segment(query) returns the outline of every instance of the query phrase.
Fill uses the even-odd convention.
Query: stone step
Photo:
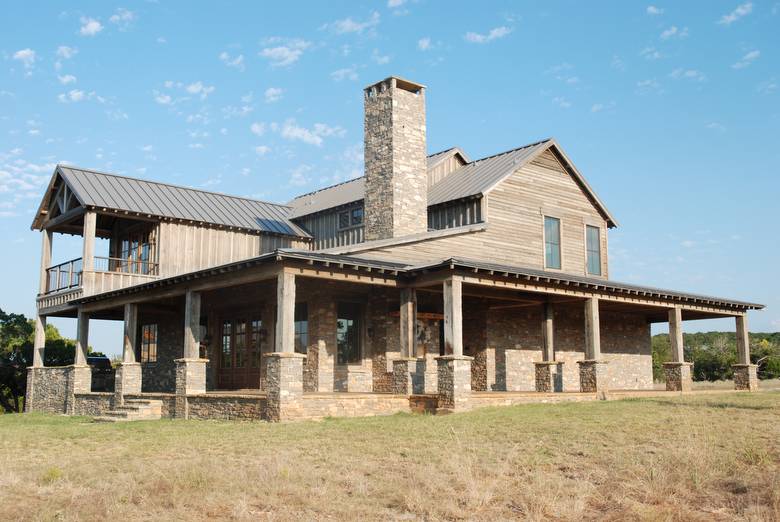
[[[113,410],[107,411],[101,416],[94,417],[94,422],[123,422],[141,420],[159,420],[162,415],[162,401],[156,400],[133,399],[131,400],[126,400],[124,404],[116,407]]]

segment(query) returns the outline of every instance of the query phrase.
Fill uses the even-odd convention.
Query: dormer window
[[[345,229],[363,225],[364,217],[364,210],[362,206],[338,213],[338,229]]]

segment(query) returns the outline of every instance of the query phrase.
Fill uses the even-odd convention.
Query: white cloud
[[[219,56],[219,58],[226,66],[230,67],[235,68],[243,72],[245,69],[244,58],[242,54],[232,57],[228,53],[223,51]]]
[[[172,98],[170,95],[162,93],[155,91],[155,98],[154,98],[157,103],[163,105],[168,105],[172,103]]]
[[[188,144],[188,147],[191,149],[203,149],[204,147],[205,146],[201,143],[197,142],[198,143],[192,143]],[[214,183],[208,183],[211,184],[216,184]]]
[[[274,87],[270,87],[264,91],[264,98],[266,103],[273,103],[278,101],[282,99],[283,93],[283,89]]]
[[[339,69],[331,73],[330,76],[334,81],[341,81],[347,79],[353,81],[357,80],[358,76],[356,66],[353,65],[352,67]]]
[[[71,83],[75,83],[78,79],[76,77],[72,75],[66,74],[67,75],[59,76],[58,74],[58,80],[59,80],[61,84],[66,85]]]
[[[270,45],[264,48],[260,51],[259,55],[269,60],[273,67],[285,67],[291,65],[299,60],[304,51],[311,46],[310,42],[300,39],[293,39],[285,40],[278,38],[272,38],[266,41]],[[282,45],[272,45],[279,42]]]
[[[380,54],[378,50],[374,49],[372,53],[372,60],[379,65],[383,65],[389,63],[391,59],[389,55],[384,55]]]
[[[611,66],[616,69],[621,71],[625,69],[625,65],[622,59],[617,55],[613,55],[612,61],[611,62]]]
[[[425,37],[418,40],[417,45],[418,49],[424,51],[428,51],[431,47],[431,40],[429,37]]]
[[[82,24],[79,31],[82,36],[94,36],[103,30],[103,25],[97,20],[93,18],[86,17],[82,17],[80,20]]]
[[[361,34],[367,30],[372,31],[380,22],[380,14],[374,10],[367,20],[361,21],[354,20],[350,17],[322,26],[337,34],[346,34],[350,33]]]
[[[141,150],[144,152],[150,152],[154,150],[154,149],[153,145],[145,145],[141,147]]]
[[[58,95],[58,100],[63,103],[66,103],[83,101],[87,96],[85,92],[81,90],[74,89],[64,93]]]
[[[596,103],[591,106],[590,112],[597,113],[601,112],[615,108],[616,103],[613,101],[606,103]]]
[[[566,98],[562,97],[554,97],[552,101],[554,104],[561,108],[565,109],[570,108],[572,104]]]
[[[115,12],[109,19],[109,22],[116,24],[120,31],[126,31],[131,25],[135,21],[136,17],[135,13],[125,8],[119,7]]]
[[[732,65],[732,68],[737,69],[742,69],[747,67],[752,64],[755,60],[759,58],[760,54],[760,50],[753,50],[744,55],[741,59]]]
[[[58,46],[56,53],[57,56],[64,59],[69,59],[73,57],[78,53],[78,49],[67,46]]]
[[[35,51],[29,48],[25,48],[17,51],[13,55],[13,59],[21,62],[26,70],[30,71],[34,66],[37,59],[37,56]]]
[[[165,44],[167,43],[167,39],[164,37],[161,36],[156,39],[157,44],[158,43],[161,44]]]
[[[393,8],[397,8],[401,6],[406,3],[407,0],[388,0],[387,3],[387,7],[393,9]]]
[[[333,127],[317,122],[311,130],[298,126],[293,119],[289,119],[281,126],[281,136],[286,139],[292,141],[301,141],[310,145],[321,146],[323,142],[323,137],[327,137],[336,136],[340,137],[345,134],[345,130],[339,126]]]
[[[486,34],[482,34],[474,32],[467,32],[464,37],[468,42],[481,44],[490,42],[494,40],[502,38],[508,35],[512,32],[511,28],[505,26],[501,26],[492,29]]]
[[[651,5],[646,8],[646,12],[648,15],[655,16],[663,14],[664,10],[664,9]]]
[[[688,28],[686,27],[680,29],[676,26],[672,26],[660,33],[660,37],[662,40],[666,40],[674,38],[682,39],[688,37]]]
[[[650,79],[642,80],[637,82],[637,88],[640,92],[659,91],[661,87],[659,83],[654,79]]]
[[[271,151],[271,148],[267,146],[263,145],[259,146],[258,146],[254,149],[256,154],[261,157],[265,155]]]
[[[646,47],[640,52],[640,56],[641,56],[648,60],[657,60],[662,58],[662,54],[658,50],[653,47]]]
[[[753,7],[752,2],[748,2],[743,4],[738,5],[733,11],[728,14],[722,16],[720,20],[717,23],[721,25],[729,25],[737,21],[741,18],[751,13]]]
[[[758,92],[766,95],[774,93],[778,88],[778,83],[773,77],[772,79],[760,83],[757,88]]]
[[[727,128],[723,125],[717,122],[712,122],[708,124],[707,123],[706,128],[717,131],[721,132],[725,132]]]
[[[244,117],[248,115],[254,111],[254,107],[247,105],[243,105],[239,107],[231,106],[227,106],[222,109],[222,112],[225,119],[228,119],[234,117]]]
[[[700,82],[706,81],[706,76],[702,72],[695,69],[691,69],[677,68],[669,76],[676,79],[686,79],[695,81]]]
[[[250,129],[252,133],[258,136],[260,136],[264,135],[266,131],[266,127],[265,123],[260,122],[256,122],[251,124]]]
[[[196,81],[186,86],[186,91],[191,94],[199,95],[202,100],[207,98],[209,94],[215,90],[215,86],[208,86],[204,85],[201,81]]]
[[[302,186],[308,184],[310,180],[306,174],[311,171],[312,167],[304,164],[292,170],[289,183],[294,186]]]

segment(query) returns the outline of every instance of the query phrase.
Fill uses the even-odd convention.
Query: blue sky
[[[55,163],[64,162],[129,175],[282,202],[297,194],[362,174],[362,88],[393,73],[427,85],[429,152],[458,145],[475,159],[554,135],[621,224],[609,235],[611,279],[766,303],[767,310],[750,315],[752,331],[780,331],[780,294],[777,280],[780,141],[780,2],[481,2],[477,3],[391,0],[383,2],[232,3],[210,6],[185,2],[70,2],[63,4],[4,3],[0,29],[0,228],[6,253],[0,260],[3,275],[0,308],[33,314],[41,235],[28,228]],[[90,344],[111,354],[120,351],[120,325],[95,324]],[[80,256],[77,239],[55,237],[54,262]],[[687,330],[733,329],[733,320],[686,323]],[[75,332],[75,320],[54,321],[68,336]]]

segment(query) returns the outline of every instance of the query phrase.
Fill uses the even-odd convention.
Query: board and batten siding
[[[460,235],[429,239],[414,243],[353,252],[361,257],[390,259],[402,262],[419,263],[437,261],[451,257],[457,257],[498,262],[531,268],[544,269],[544,214],[561,219],[561,241],[562,265],[561,272],[586,276],[585,224],[600,227],[602,277],[608,277],[607,222],[572,176],[567,172],[550,149],[516,171],[486,195],[486,229]]]
[[[362,207],[362,203],[342,207],[335,211],[321,212],[295,219],[295,222],[304,229],[314,238],[312,245],[314,250],[346,246],[364,242],[364,225],[356,226],[340,230],[338,227],[338,216],[341,212],[350,211],[356,208]]]
[[[475,224],[483,221],[482,214],[482,198],[472,198],[465,200],[459,200],[428,208],[428,226],[429,230],[440,230],[453,228]]]
[[[196,225],[190,225],[163,221],[159,226],[159,254],[160,277],[167,277],[251,258],[281,248],[309,248],[308,242],[294,241],[289,238],[268,234],[259,234],[236,230],[226,230]]]

